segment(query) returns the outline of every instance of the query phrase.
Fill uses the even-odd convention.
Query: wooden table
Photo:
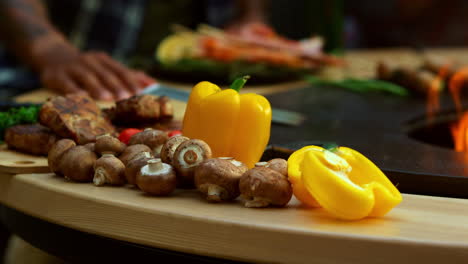
[[[404,202],[383,218],[348,222],[334,220],[321,210],[304,208],[294,199],[287,208],[251,209],[242,207],[239,203],[221,204],[210,204],[202,200],[195,191],[181,190],[168,198],[149,197],[130,187],[96,187],[91,184],[72,183],[51,174],[25,174],[21,175],[1,175],[0,180],[0,200],[4,205],[49,222],[89,233],[148,246],[195,254],[245,261],[292,263],[406,263],[410,262],[441,263],[460,263],[468,258],[468,200],[404,195]]]
[[[353,222],[339,221],[332,218],[322,210],[305,208],[294,198],[286,208],[248,209],[237,202],[225,204],[210,204],[201,199],[195,191],[179,190],[171,197],[163,198],[148,197],[132,187],[96,187],[91,184],[81,184],[69,182],[52,174],[14,174],[0,174],[0,202],[9,209],[58,227],[65,227],[83,234],[92,234],[107,238],[111,241],[123,241],[151,248],[157,248],[197,255],[240,261],[276,263],[465,263],[468,259],[468,200],[403,194],[404,201],[384,218],[371,218]],[[79,252],[83,256],[88,252]],[[24,101],[25,96],[18,99]]]

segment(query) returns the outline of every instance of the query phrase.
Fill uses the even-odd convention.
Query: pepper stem
[[[251,76],[247,75],[240,78],[235,79],[233,83],[231,84],[230,89],[232,89],[238,92],[242,89],[245,84],[250,77]]]

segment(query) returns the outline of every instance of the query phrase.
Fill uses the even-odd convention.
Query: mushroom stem
[[[97,186],[101,186],[105,184],[106,182],[106,174],[107,174],[104,168],[100,167],[98,167],[95,171],[94,177],[93,179],[93,183]]]
[[[153,153],[155,156],[159,156],[163,147],[163,145],[160,145],[154,148],[153,149]]]
[[[213,202],[221,202],[222,200],[223,193],[226,192],[223,188],[219,186],[214,184],[210,184],[208,187],[207,194],[207,200]]]
[[[196,151],[190,149],[185,152],[183,157],[185,162],[188,164],[192,164],[196,162],[198,158],[198,155]]]
[[[153,159],[148,161],[149,172],[152,173],[158,172],[159,171],[163,169],[163,165],[162,164],[161,159]]]
[[[268,163],[269,162],[262,161],[264,162],[259,162],[255,163],[255,167],[267,167]]]
[[[267,207],[270,203],[270,201],[271,200],[260,197],[255,197],[251,200],[249,200],[245,202],[245,207],[254,208]]]

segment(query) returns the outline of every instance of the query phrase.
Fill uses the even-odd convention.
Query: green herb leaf
[[[35,123],[38,121],[38,114],[41,106],[29,106],[27,107],[13,108],[8,111],[0,112],[0,140],[2,140],[6,129],[12,126],[20,124]]]

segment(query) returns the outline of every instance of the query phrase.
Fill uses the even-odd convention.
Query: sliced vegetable
[[[298,199],[311,205],[314,200],[329,213],[338,218],[348,220],[356,220],[368,217],[378,217],[383,216],[402,201],[402,197],[400,193],[380,169],[362,154],[352,149],[344,147],[338,147],[333,152],[317,146],[308,146],[293,153],[288,161],[288,171],[290,180],[293,185],[294,194],[299,193]]]

